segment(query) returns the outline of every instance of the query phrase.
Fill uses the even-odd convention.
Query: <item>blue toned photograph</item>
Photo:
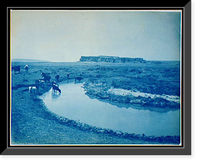
[[[182,90],[182,70],[181,66],[182,58],[182,10],[177,10],[10,10],[10,77],[11,81],[10,86],[10,146],[17,146],[182,146]]]

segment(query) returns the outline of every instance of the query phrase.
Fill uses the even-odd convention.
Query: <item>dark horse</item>
[[[15,73],[18,72],[20,73],[20,66],[13,66],[12,68],[12,72],[14,70]]]
[[[49,82],[50,83],[51,76],[47,75],[46,73],[42,73],[42,77],[43,77],[45,82]]]
[[[59,89],[59,88],[56,84],[52,84],[52,89],[53,87],[54,92],[57,91],[60,93],[61,93],[61,89]]]
[[[59,81],[59,77],[61,76],[57,75],[56,74],[55,78],[58,83]]]
[[[82,77],[75,77],[75,82],[79,81],[77,82],[79,82],[84,78]]]

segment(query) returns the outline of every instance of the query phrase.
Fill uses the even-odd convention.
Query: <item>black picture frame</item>
[[[6,91],[8,93],[6,97],[6,104],[2,115],[0,115],[4,117],[2,124],[5,130],[3,132],[4,137],[1,140],[1,157],[30,157],[43,156],[47,157],[80,156],[138,156],[186,156],[192,156],[194,152],[193,149],[193,135],[194,131],[193,124],[194,110],[192,104],[193,100],[192,89],[193,91],[192,82],[192,64],[193,60],[192,56],[193,52],[193,46],[192,41],[194,34],[192,31],[193,19],[194,2],[192,0],[184,4],[173,7],[166,6],[164,7],[137,7],[133,9],[137,9],[174,9],[178,9],[182,10],[182,42],[182,60],[183,58],[182,65],[183,70],[182,85],[182,101],[183,109],[182,122],[183,134],[182,139],[183,143],[182,146],[138,146],[132,146],[128,147],[122,146],[118,147],[118,146],[109,147],[103,146],[99,147],[95,146],[66,146],[62,147],[54,146],[55,147],[47,146],[39,146],[41,147],[33,146],[20,146],[10,147],[10,139],[9,122],[10,115],[9,111],[10,107],[9,82],[10,78],[9,67],[9,55],[10,49],[8,45],[7,52],[8,54],[6,60],[7,62],[5,67],[8,68],[6,72],[8,87]],[[128,7],[120,7],[115,9],[131,9]],[[7,18],[11,17],[9,15],[10,9],[6,9],[6,13],[9,14]],[[9,20],[6,19],[7,25],[9,30]],[[105,9],[114,9],[111,7]],[[11,38],[7,36],[8,40]],[[92,8],[95,9],[100,9],[98,8]]]

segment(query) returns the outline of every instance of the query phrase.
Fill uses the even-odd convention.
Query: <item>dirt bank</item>
[[[127,78],[137,76],[135,73],[131,75],[130,70],[135,69],[136,72],[145,68],[140,65],[131,68],[127,66],[119,65],[99,64],[77,63],[29,63],[29,71],[28,73],[23,70],[19,73],[12,72],[12,90],[11,129],[11,143],[14,144],[82,144],[148,144],[171,143],[178,143],[179,139],[179,136],[171,137],[156,137],[149,138],[144,135],[126,134],[118,133],[111,130],[100,129],[95,127],[91,127],[88,125],[81,125],[69,119],[60,117],[51,112],[46,108],[41,100],[36,97],[31,96],[28,90],[28,86],[33,86],[36,80],[42,78],[40,73],[49,73],[51,77],[51,81],[55,80],[55,76],[58,75],[60,76],[59,82],[69,80],[73,81],[75,76],[80,76],[84,78],[82,82],[89,84],[99,81],[103,81],[109,84],[113,84],[113,80],[121,77],[120,79],[122,83],[121,88],[126,89],[133,86],[131,85],[126,85]],[[40,90],[40,94],[42,94],[51,88],[47,84],[45,89]],[[19,65],[23,68],[26,63],[13,63],[13,65]],[[126,69],[130,69],[127,75],[123,73]],[[148,88],[145,84],[142,88]],[[147,64],[146,69],[150,69]]]
[[[180,98],[179,96],[169,95],[160,95],[148,93],[144,93],[136,90],[130,90],[119,88],[114,88],[112,84],[111,85],[107,85],[107,83],[97,82],[99,83],[90,83],[86,82],[88,83],[84,83],[84,88],[88,96],[92,96],[105,101],[110,102],[116,102],[121,104],[122,105],[126,106],[127,103],[129,106],[133,106],[136,104],[149,108],[150,107],[154,107],[154,109],[159,108],[164,108],[167,110],[171,110],[172,108],[179,109],[180,107]]]

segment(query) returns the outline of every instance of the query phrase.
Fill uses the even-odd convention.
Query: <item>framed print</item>
[[[113,155],[162,154],[187,155],[191,154],[191,77],[191,2],[178,6],[140,7],[51,7],[7,7],[7,106],[6,113],[2,116],[7,118],[6,127],[6,144],[1,154],[28,154],[59,155],[83,154]]]

